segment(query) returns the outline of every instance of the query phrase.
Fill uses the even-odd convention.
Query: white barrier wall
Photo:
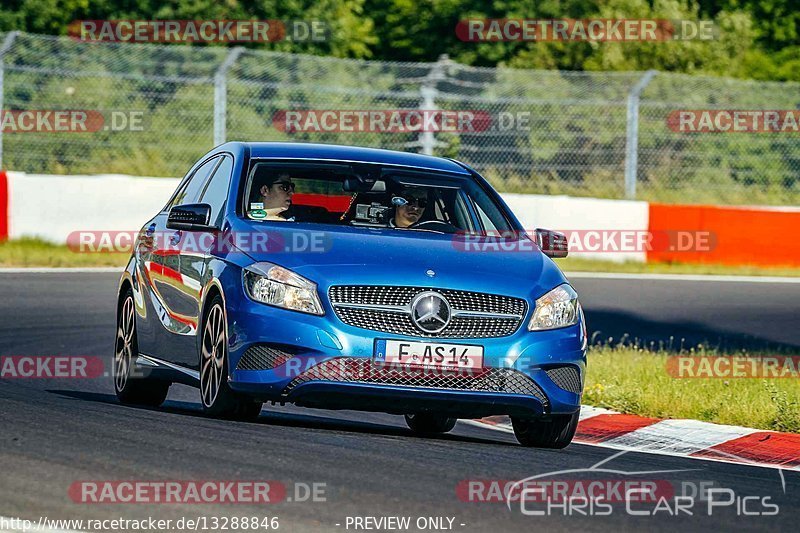
[[[137,231],[164,206],[179,183],[179,179],[134,177],[122,175],[76,175],[68,176],[27,174],[18,172],[8,172],[9,192],[9,235],[11,239],[27,236],[33,236],[57,243],[65,243],[68,235],[75,231]]]
[[[502,196],[527,231],[542,228],[559,231],[610,230],[603,235],[612,237],[611,231],[647,231],[649,226],[649,202],[553,196],[505,193]],[[570,256],[619,262],[626,261],[646,262],[646,251],[613,251],[613,245],[607,251],[577,251],[571,246]],[[586,249],[596,242],[584,237],[583,244]]]
[[[149,178],[120,175],[69,176],[28,174],[8,171],[9,191],[9,238],[34,236],[57,243],[65,243],[68,235],[75,231],[136,231],[163,207],[177,186],[179,178]],[[648,206],[646,202],[519,194],[502,195],[526,229],[545,228],[555,230],[623,230],[646,231],[648,227]],[[646,261],[645,252],[602,252],[571,252],[572,256],[617,261]]]

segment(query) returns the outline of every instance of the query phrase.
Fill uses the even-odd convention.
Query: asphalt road
[[[119,406],[109,377],[89,380],[0,380],[0,515],[8,517],[83,519],[97,518],[160,519],[233,516],[276,516],[283,531],[355,531],[347,517],[410,516],[412,526],[419,517],[450,517],[453,531],[612,530],[789,530],[800,521],[800,473],[631,452],[615,457],[612,450],[576,444],[563,451],[537,451],[516,446],[513,436],[459,423],[451,434],[436,438],[415,438],[405,427],[401,417],[267,406],[256,423],[216,421],[201,416],[197,390],[175,384],[164,407],[156,410]],[[797,331],[788,332],[770,322],[790,313],[800,286],[684,285],[664,282],[631,285],[612,280],[575,279],[592,325],[603,324],[604,332],[646,333],[653,324],[680,335],[686,325],[694,325],[693,332],[711,332],[730,342],[738,342],[737,312],[755,309],[756,320],[744,320],[757,341],[798,346]],[[98,355],[110,359],[114,322],[115,274],[16,274],[0,273],[0,355]],[[465,480],[515,480],[549,472],[587,468],[609,459],[602,467],[627,473],[585,472],[553,475],[553,479],[614,480],[631,478],[664,481],[679,489],[705,484],[733,490],[736,498],[753,497],[747,504],[713,508],[709,517],[708,502],[693,499],[690,513],[675,516],[664,506],[655,516],[630,516],[624,503],[615,503],[609,516],[583,516],[589,509],[552,508],[550,516],[527,516],[514,504],[465,502],[458,498],[457,486]],[[230,505],[80,504],[69,498],[68,489],[77,480],[236,480],[280,480],[292,495],[297,484],[324,484],[324,501],[287,501],[266,506]],[[778,505],[775,516],[742,516],[746,512],[771,512]],[[632,504],[633,509],[652,511],[656,504]],[[682,296],[703,306],[682,306]],[[713,295],[712,301],[704,302],[703,295]]]
[[[631,277],[616,279],[586,277],[577,273],[570,280],[577,291],[585,311],[589,332],[594,333],[596,342],[613,339],[613,343],[623,339],[673,349],[693,347],[700,343],[726,350],[747,349],[761,351],[797,352],[800,347],[800,283],[722,281],[711,278],[695,281],[678,281]]]

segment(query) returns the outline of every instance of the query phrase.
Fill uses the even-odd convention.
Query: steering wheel
[[[413,224],[408,227],[410,229],[418,229],[450,234],[459,232],[457,227],[444,221],[436,220],[427,220]]]

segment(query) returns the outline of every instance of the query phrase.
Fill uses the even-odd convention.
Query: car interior
[[[251,206],[258,206],[262,200],[260,191],[262,186],[273,181],[276,174],[288,175],[295,186],[291,207],[287,211],[287,215],[297,222],[307,222],[379,228],[393,227],[392,221],[397,208],[408,201],[403,196],[403,191],[414,190],[417,201],[424,209],[418,221],[411,226],[397,229],[414,229],[446,233],[453,233],[473,229],[476,223],[470,218],[468,204],[472,202],[457,180],[440,178],[429,173],[405,172],[383,169],[361,169],[348,166],[316,166],[280,165],[257,163],[250,172],[245,213],[253,220]]]

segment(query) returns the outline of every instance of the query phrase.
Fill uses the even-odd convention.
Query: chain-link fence
[[[652,72],[570,72],[467,67],[443,58],[434,64],[349,60],[233,48],[116,43],[90,43],[62,37],[9,33],[0,35],[0,110],[90,109],[110,114],[140,113],[142,128],[106,127],[92,133],[15,132],[3,127],[1,156],[4,168],[38,173],[118,173],[158,176],[180,176],[201,155],[221,140],[310,141],[401,149],[457,158],[475,167],[503,191],[693,202],[800,204],[800,133],[675,133],[666,122],[672,111],[691,109],[800,110],[800,83],[763,83]],[[457,110],[488,113],[492,125],[483,131],[285,131],[273,122],[282,110]]]

